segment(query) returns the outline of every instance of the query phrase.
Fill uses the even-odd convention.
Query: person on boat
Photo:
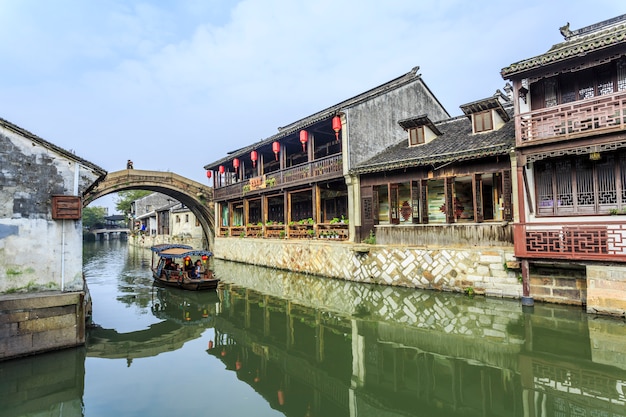
[[[176,265],[173,263],[171,258],[166,258],[165,261],[164,269],[169,270],[176,270]]]
[[[195,263],[194,269],[193,271],[193,275],[195,278],[199,278],[201,277],[202,265],[201,260],[198,259]]]

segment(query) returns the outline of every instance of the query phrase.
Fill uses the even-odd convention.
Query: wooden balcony
[[[588,99],[573,102],[562,105],[537,110],[521,114],[516,116],[516,141],[518,147],[547,143],[618,131],[626,130],[626,90],[614,94],[598,96]]]
[[[216,201],[221,201],[252,196],[265,192],[274,188],[295,187],[313,182],[317,182],[341,177],[343,174],[342,157],[341,153],[307,163],[298,165],[282,170],[269,173],[265,175],[264,182],[261,187],[251,187],[249,179],[225,186],[214,189],[214,197]]]
[[[608,221],[601,223],[536,223],[516,224],[514,233],[515,255],[521,258],[540,258],[546,260],[561,260],[626,262],[626,223],[622,221]]]

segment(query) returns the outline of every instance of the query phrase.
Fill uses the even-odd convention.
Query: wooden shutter
[[[510,170],[506,170],[502,172],[503,184],[503,219],[506,221],[513,221],[512,198],[512,176]]]

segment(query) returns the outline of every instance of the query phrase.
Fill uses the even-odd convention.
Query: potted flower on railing
[[[313,225],[314,223],[312,218],[303,219],[296,221],[289,221],[289,238],[305,238],[309,237],[308,230],[313,230]]]
[[[265,224],[265,236],[273,238],[280,237],[284,237],[285,233],[285,227],[283,223],[281,222],[271,221],[267,221]],[[281,232],[282,232],[282,236],[281,236]]]

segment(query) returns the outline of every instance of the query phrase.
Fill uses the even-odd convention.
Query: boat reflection
[[[90,329],[87,334],[88,357],[115,358],[126,358],[129,366],[135,358],[149,357],[179,349],[188,341],[197,339],[208,328],[212,328],[214,320],[220,309],[220,301],[216,291],[192,292],[170,288],[165,288],[154,286],[152,290],[150,309],[153,315],[163,321],[151,325],[146,329],[125,333],[121,333],[114,329],[108,329],[97,327]]]

